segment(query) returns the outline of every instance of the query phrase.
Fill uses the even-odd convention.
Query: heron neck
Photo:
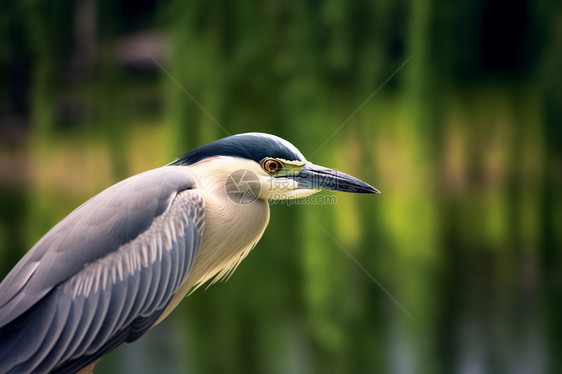
[[[197,287],[211,279],[215,282],[229,276],[259,240],[263,234],[269,220],[269,205],[266,201],[259,199],[242,202],[231,197],[225,188],[225,184],[230,174],[223,170],[236,170],[233,166],[222,165],[215,160],[206,164],[202,162],[193,166],[194,172],[200,181],[198,185],[204,198],[205,204],[205,226],[200,249],[195,259],[193,269],[187,280],[191,287]],[[239,169],[247,168],[251,171],[255,166],[253,161],[249,161],[245,164],[239,160],[234,160]],[[232,160],[224,160],[228,163]]]
[[[259,240],[264,232],[269,220],[269,204],[264,200],[258,199],[247,204],[239,204],[232,200],[227,194],[224,188],[226,178],[222,172],[213,168],[199,167],[195,166],[189,166],[198,180],[197,187],[205,202],[205,224],[203,232],[201,245],[194,261],[192,269],[156,323],[161,322],[180,302],[186,296],[211,279],[211,284],[225,278],[228,278]]]

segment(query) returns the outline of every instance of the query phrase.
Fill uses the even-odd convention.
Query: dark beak
[[[352,176],[338,171],[313,164],[308,162],[298,174],[288,177],[293,178],[298,182],[299,188],[320,189],[356,193],[373,193],[378,194],[380,191],[368,184]]]

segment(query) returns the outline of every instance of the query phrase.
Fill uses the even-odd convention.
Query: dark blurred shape
[[[483,2],[483,8],[481,17],[482,23],[479,32],[479,39],[481,51],[481,64],[485,71],[506,73],[525,68],[530,58],[530,48],[529,44],[531,40],[529,24],[530,8],[527,0],[489,0]]]
[[[74,43],[73,68],[83,73],[90,73],[94,66],[97,55],[97,37],[98,33],[97,26],[98,19],[97,4],[97,0],[78,0],[75,2],[74,25]]]
[[[151,24],[158,9],[162,4],[169,1],[164,0],[120,0],[116,2],[116,6],[119,10],[119,16],[120,20],[119,27],[120,32],[128,33],[141,30]]]

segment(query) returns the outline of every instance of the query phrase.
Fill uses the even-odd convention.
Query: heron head
[[[171,164],[178,165],[192,165],[212,180],[217,189],[221,183],[229,194],[244,196],[250,195],[263,200],[290,200],[311,195],[322,190],[328,190],[359,193],[380,193],[376,188],[354,177],[336,170],[316,165],[308,161],[294,145],[283,139],[273,135],[262,133],[246,133],[223,138],[188,153]]]

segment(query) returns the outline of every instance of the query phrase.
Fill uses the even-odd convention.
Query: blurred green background
[[[271,132],[293,142],[311,161],[353,174],[381,189],[382,196],[337,195],[331,205],[273,205],[270,225],[260,243],[229,280],[192,294],[167,321],[134,344],[119,348],[98,365],[97,373],[559,373],[562,368],[562,5],[547,0],[466,0],[456,1],[405,0],[345,1],[13,0],[3,2],[0,20],[0,277],[4,277],[21,256],[52,226],[90,196],[127,176],[166,164],[184,152],[230,134],[251,131]],[[406,312],[387,295],[377,282],[398,300]]]

